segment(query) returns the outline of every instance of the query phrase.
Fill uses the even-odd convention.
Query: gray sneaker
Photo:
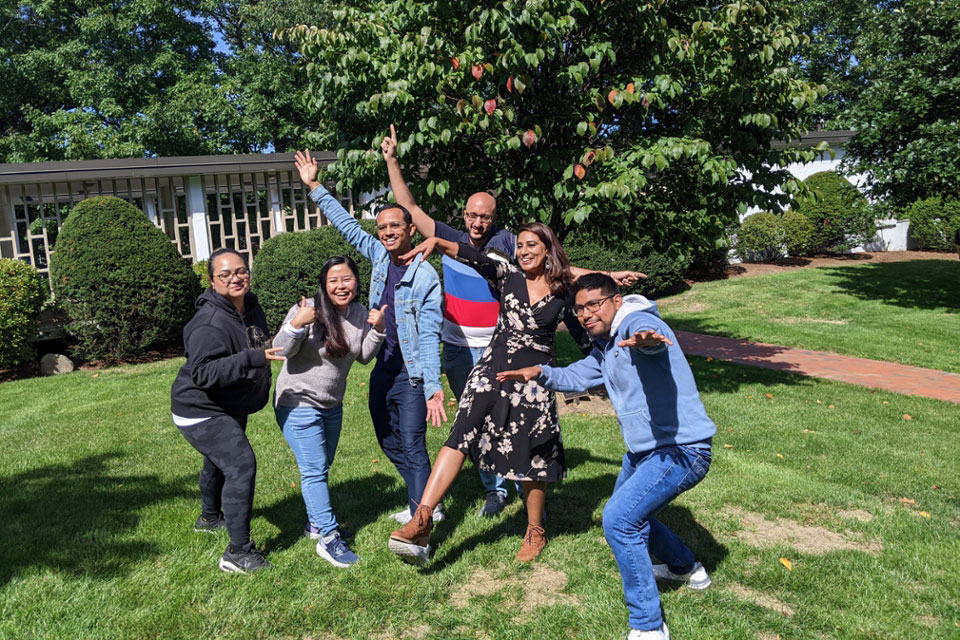
[[[690,588],[698,590],[702,590],[708,588],[712,583],[711,579],[700,562],[696,562],[693,568],[690,572],[682,574],[676,574],[671,571],[666,564],[653,564],[653,572],[656,579],[674,582],[684,583]]]
[[[503,511],[505,504],[505,498],[498,491],[487,492],[485,501],[478,513],[479,516],[484,517],[493,517]]]
[[[426,565],[429,559],[431,548],[429,544],[422,546],[397,540],[391,538],[388,543],[388,547],[390,551],[398,556],[405,562],[419,566]]]

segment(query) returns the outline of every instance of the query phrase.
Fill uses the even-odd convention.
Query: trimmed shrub
[[[0,368],[12,368],[34,356],[33,346],[38,333],[37,319],[42,305],[45,286],[34,267],[20,260],[10,259],[0,259],[0,334],[4,337],[0,344]]]
[[[202,260],[196,263],[193,263],[192,268],[198,279],[201,289],[205,290],[211,286],[211,284],[208,269],[209,260]]]
[[[953,251],[955,244],[955,235],[960,229],[960,201],[944,200],[938,196],[914,202],[905,212],[905,217],[910,220],[909,232],[912,239],[916,242],[918,249],[940,251]]]
[[[807,255],[812,244],[815,230],[813,223],[803,214],[793,210],[789,210],[781,214],[779,221],[783,243],[788,256],[800,256]]]
[[[252,287],[264,311],[271,334],[277,332],[290,307],[303,296],[310,297],[317,293],[319,272],[326,260],[335,255],[349,256],[357,263],[359,278],[359,291],[357,299],[366,305],[369,297],[369,285],[372,269],[371,263],[348,244],[332,224],[308,231],[281,233],[266,240],[256,254],[252,268]],[[360,224],[365,231],[376,236],[376,225],[374,220],[361,220]],[[442,278],[440,258],[437,254],[428,259]],[[417,233],[413,239],[414,246],[423,240]]]
[[[647,277],[623,292],[639,293],[649,297],[654,297],[671,289],[681,282],[693,259],[689,252],[682,254],[678,251],[673,256],[669,251],[656,248],[650,238],[642,237],[637,240],[628,240],[593,237],[589,234],[571,233],[563,242],[564,251],[575,266],[587,269],[607,271],[631,270],[646,273]]]
[[[77,339],[73,349],[79,358],[116,360],[139,355],[152,345],[179,337],[183,326],[193,316],[195,300],[201,290],[188,262],[181,258],[165,234],[148,221],[136,207],[116,197],[95,197],[79,202],[62,226],[51,262],[51,283],[58,301],[71,318],[66,330]]]
[[[743,260],[750,262],[762,262],[775,259],[783,255],[784,235],[779,216],[770,212],[759,212],[746,217],[742,222],[737,234],[736,248],[738,253]]]
[[[815,197],[798,199],[795,209],[807,217],[814,226],[809,253],[840,253],[863,244],[875,235],[876,227],[873,210],[869,207],[866,199],[853,184],[835,172],[828,171],[812,174],[803,183],[815,192]]]

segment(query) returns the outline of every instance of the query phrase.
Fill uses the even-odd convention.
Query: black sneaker
[[[217,531],[225,527],[225,520],[222,512],[218,515],[211,518],[203,515],[199,516],[195,522],[194,529],[195,532],[215,533]]]
[[[229,545],[221,558],[219,562],[219,566],[223,571],[233,573],[250,573],[258,571],[262,569],[274,566],[264,558],[263,552],[256,549],[252,540],[242,547],[236,547]]]
[[[485,502],[480,510],[478,515],[482,517],[492,517],[498,514],[504,509],[505,503],[505,499],[498,491],[491,491],[486,494]]]

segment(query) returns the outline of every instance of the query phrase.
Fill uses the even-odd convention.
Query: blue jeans
[[[443,348],[442,365],[455,398],[459,401],[471,371],[487,347],[473,347],[453,345],[444,343]],[[507,487],[503,478],[494,473],[478,469],[481,482],[487,492],[496,492],[506,499],[507,493]],[[522,496],[522,489],[517,482],[517,492]]]
[[[620,570],[629,617],[630,628],[645,631],[659,628],[663,621],[659,595],[652,569],[651,554],[675,573],[691,572],[695,561],[692,553],[675,534],[653,516],[681,493],[695,486],[708,473],[711,457],[710,449],[683,445],[664,447],[640,454],[628,453],[624,455],[622,467],[613,492],[603,511],[603,530]]]
[[[426,404],[422,382],[411,386],[406,370],[394,371],[378,363],[371,372],[368,404],[378,443],[386,456],[394,465],[406,484],[410,511],[414,513],[422,497],[431,469],[426,443]]]
[[[276,419],[297,461],[301,475],[301,489],[309,522],[325,536],[339,528],[331,504],[328,482],[329,470],[333,463],[342,427],[342,405],[327,409],[308,407],[294,408],[279,406],[275,409]]]

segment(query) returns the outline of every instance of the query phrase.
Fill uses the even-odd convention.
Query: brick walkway
[[[914,395],[938,399],[960,404],[960,374],[956,374],[912,366],[815,351],[677,331],[677,338],[685,353],[700,356],[707,356],[741,364],[771,369],[802,375],[839,381],[909,395]]]

